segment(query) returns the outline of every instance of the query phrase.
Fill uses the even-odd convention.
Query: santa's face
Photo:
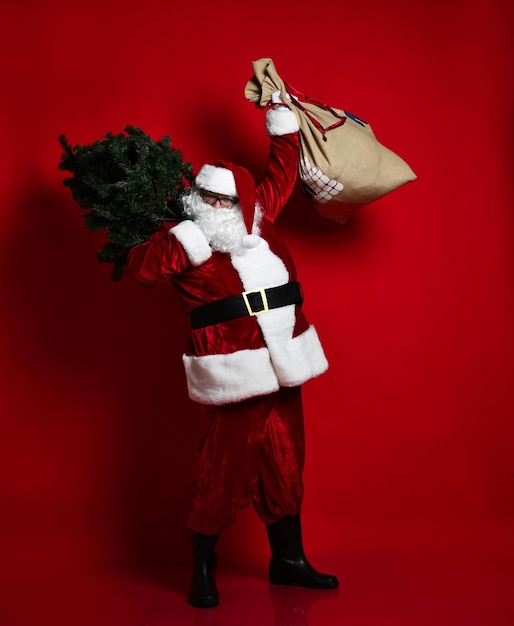
[[[194,189],[190,194],[183,197],[184,211],[206,235],[213,250],[224,252],[231,252],[240,247],[242,238],[247,234],[241,208],[236,199],[228,196],[223,196],[202,190]],[[229,208],[223,205],[230,204]],[[204,196],[208,201],[203,200]]]

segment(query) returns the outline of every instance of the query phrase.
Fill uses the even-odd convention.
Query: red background
[[[251,60],[271,56],[280,74],[299,90],[370,121],[379,140],[408,160],[419,180],[366,207],[344,227],[321,217],[297,191],[277,224],[295,256],[306,295],[306,311],[324,343],[331,366],[327,374],[305,386],[308,446],[304,523],[309,549],[322,553],[375,549],[476,549],[493,553],[513,549],[511,530],[514,517],[514,340],[512,144],[512,2],[505,0],[408,2],[404,0],[318,3],[284,0],[270,5],[235,2],[172,3],[94,0],[86,5],[50,0],[15,4],[1,11],[2,97],[1,237],[2,417],[0,443],[3,561],[9,567],[109,564],[183,563],[189,556],[186,527],[191,467],[201,409],[187,400],[181,358],[187,327],[170,287],[145,290],[126,280],[113,284],[109,267],[95,260],[105,235],[86,231],[81,212],[61,183],[59,135],[63,132],[71,143],[89,143],[132,123],[158,139],[167,134],[196,168],[217,156],[240,163],[260,176],[267,150],[263,114],[245,101],[243,90],[252,73]],[[219,549],[248,563],[265,562],[264,533],[252,512],[246,510]]]

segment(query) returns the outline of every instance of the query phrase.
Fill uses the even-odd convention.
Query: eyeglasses
[[[238,202],[238,198],[228,196],[220,195],[204,190],[199,190],[200,196],[204,202],[213,207],[219,201],[220,206],[224,208],[231,208]]]

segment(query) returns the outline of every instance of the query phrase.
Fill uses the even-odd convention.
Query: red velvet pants
[[[190,528],[202,534],[217,534],[234,522],[238,511],[253,502],[259,517],[266,523],[276,522],[286,515],[295,515],[300,513],[303,491],[302,473],[304,464],[305,448],[301,387],[281,389],[275,393],[227,405],[207,407],[202,432],[202,437],[196,460],[193,479],[193,500],[189,523]]]

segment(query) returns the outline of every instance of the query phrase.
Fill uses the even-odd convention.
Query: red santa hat
[[[243,167],[224,161],[218,161],[213,164],[204,164],[197,174],[195,181],[195,185],[200,188],[215,193],[238,198],[242,211],[244,221],[246,226],[247,232],[251,234],[253,225],[256,199],[256,186],[255,181],[251,173]]]

